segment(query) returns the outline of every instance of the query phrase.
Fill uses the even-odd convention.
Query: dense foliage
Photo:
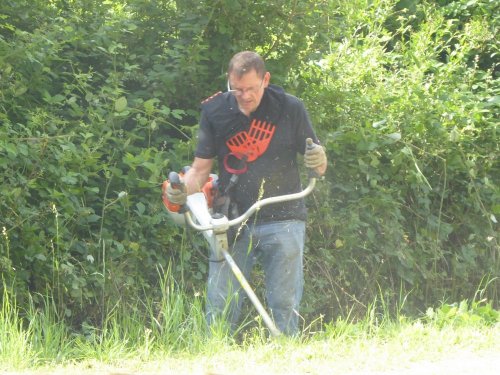
[[[137,306],[137,299],[160,297],[159,270],[169,268],[182,288],[196,292],[204,288],[207,264],[199,242],[168,221],[160,199],[160,184],[169,172],[191,162],[200,100],[224,87],[224,73],[228,58],[241,49],[256,49],[265,56],[274,81],[304,99],[331,160],[328,174],[313,198],[309,198],[310,215],[304,312],[308,321],[324,313],[329,318],[359,309],[363,313],[375,297],[381,297],[389,306],[406,304],[412,312],[445,299],[460,300],[474,297],[476,292],[498,304],[500,257],[497,234],[497,217],[500,212],[497,126],[499,102],[497,33],[500,20],[495,0],[420,1],[412,0],[237,1],[54,0],[48,1],[0,0],[0,171],[2,175],[0,210],[0,268],[3,288],[16,297],[19,305],[43,304],[49,295],[58,313],[76,328],[100,324],[115,306]]]

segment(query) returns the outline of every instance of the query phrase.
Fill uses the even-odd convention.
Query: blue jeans
[[[246,278],[250,282],[251,271],[256,261],[261,262],[265,276],[266,298],[270,313],[280,331],[288,335],[298,334],[299,306],[303,291],[303,254],[305,235],[305,221],[287,221],[273,222],[247,226],[239,235],[230,253]],[[219,262],[210,261],[207,296],[207,321],[209,325],[224,313],[225,319],[230,323],[233,330],[237,327],[242,305],[246,294],[235,277],[230,267],[225,261]]]

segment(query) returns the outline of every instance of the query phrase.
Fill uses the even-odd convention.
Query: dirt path
[[[447,355],[437,360],[433,361],[428,360],[424,361],[419,361],[411,363],[403,363],[398,368],[394,368],[390,370],[378,371],[371,371],[365,368],[361,371],[353,371],[345,374],[348,375],[359,375],[363,374],[372,375],[461,375],[495,375],[500,373],[500,352],[495,352],[475,353],[464,351],[465,352],[455,353],[451,355]]]
[[[383,358],[368,360],[360,355],[359,361],[354,362],[352,358],[346,359],[311,358],[310,361],[303,361],[295,364],[293,358],[279,365],[272,361],[268,362],[242,362],[240,358],[222,363],[217,363],[216,358],[206,358],[195,361],[170,360],[140,365],[141,370],[133,370],[134,365],[130,364],[119,367],[101,366],[97,364],[93,365],[89,368],[76,367],[22,372],[0,372],[3,375],[258,375],[376,375],[477,375],[495,375],[500,373],[500,352],[494,351],[475,352],[465,350],[449,354],[442,353],[433,360],[424,360],[412,362],[386,363],[387,368],[382,368],[385,362]]]

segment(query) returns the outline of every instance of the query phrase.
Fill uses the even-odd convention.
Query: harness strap
[[[247,156],[244,154],[237,152],[233,152],[226,154],[224,157],[224,166],[227,172],[228,172],[233,175],[238,175],[246,173],[248,169],[247,160]],[[230,164],[230,158],[234,158],[238,161],[236,162],[237,166],[233,168]]]

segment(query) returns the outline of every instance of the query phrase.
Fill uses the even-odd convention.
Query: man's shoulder
[[[221,92],[223,91],[219,91],[201,101],[201,105],[207,104],[213,101],[221,98],[223,93]]]
[[[281,101],[284,104],[293,106],[298,105],[302,105],[302,100],[290,93],[280,86],[274,85],[269,85],[269,91],[272,97],[274,97]]]
[[[201,103],[201,108],[206,114],[211,115],[218,112],[223,109],[228,109],[230,106],[228,94],[220,91],[204,99]]]

